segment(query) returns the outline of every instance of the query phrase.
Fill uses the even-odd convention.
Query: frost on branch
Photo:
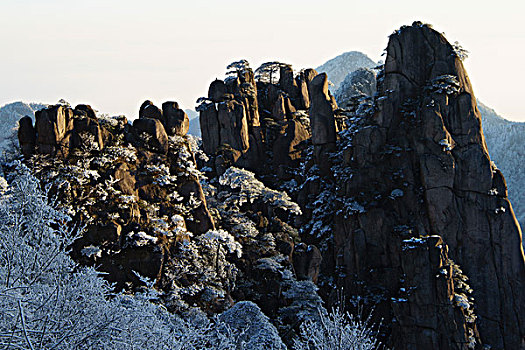
[[[294,202],[290,198],[286,193],[267,188],[261,181],[257,180],[252,172],[234,167],[230,167],[219,179],[219,183],[223,186],[228,186],[232,189],[237,189],[238,191],[236,204],[240,206],[246,202],[251,203],[257,200],[261,200],[272,207],[289,211],[293,214],[297,215],[301,215],[300,207]]]
[[[32,176],[24,165],[19,165],[8,177],[10,183],[5,194],[0,197],[0,344],[11,349],[182,349],[194,350],[210,348],[224,350],[237,348],[238,344],[247,343],[250,349],[284,349],[275,329],[255,305],[241,304],[220,318],[210,321],[205,316],[193,317],[191,323],[150,302],[152,293],[148,292],[131,295],[111,295],[111,286],[92,268],[79,268],[71,259],[65,249],[74,237],[75,231],[68,227],[69,217],[49,204],[47,196],[41,191],[39,181]],[[241,327],[235,322],[240,310],[250,311],[250,319]],[[96,253],[96,246],[85,250],[86,255]],[[178,222],[180,218],[173,218]]]
[[[377,332],[373,330],[368,321],[369,320],[363,320],[339,309],[335,307],[329,315],[324,309],[319,311],[320,322],[309,321],[303,322],[300,327],[300,336],[294,342],[294,350],[308,350],[312,349],[321,350],[338,350],[349,349],[372,350],[380,348],[381,344],[377,338]]]
[[[208,244],[213,245],[220,247],[224,247],[228,253],[235,253],[239,259],[242,255],[242,247],[240,243],[236,242],[233,236],[227,232],[223,230],[211,230],[204,234],[202,241],[206,241]]]

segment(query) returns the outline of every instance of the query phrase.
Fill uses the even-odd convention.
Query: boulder
[[[183,180],[178,189],[179,194],[184,197],[185,202],[190,201],[190,197],[192,197],[199,203],[196,207],[192,209],[192,214],[193,220],[189,221],[186,221],[186,226],[190,232],[198,234],[203,234],[210,230],[215,230],[215,224],[211,215],[207,208],[206,199],[203,192],[202,187],[198,179],[194,178],[189,179]]]
[[[138,197],[138,193],[136,187],[137,182],[135,177],[132,173],[127,163],[118,163],[115,167],[113,174],[114,179],[118,181],[115,185],[115,188],[121,192],[126,195],[133,195]]]
[[[133,122],[133,128],[135,133],[142,141],[147,148],[152,151],[164,154],[167,154],[169,148],[168,137],[164,128],[160,120],[156,119],[146,118],[144,117],[140,119],[135,119]]]
[[[216,79],[216,80],[211,83],[208,92],[208,97],[211,101],[215,103],[222,102],[224,97],[224,95],[227,91],[224,81]]]
[[[181,109],[179,107],[177,102],[166,102],[162,104],[162,120],[165,128],[168,135],[177,135],[182,136],[186,135],[189,129],[189,119],[186,113]]]
[[[148,100],[147,100],[143,102],[139,108],[139,119],[143,114],[143,113],[146,107],[150,105],[154,105],[152,101]]]
[[[93,109],[89,106],[83,105],[79,105],[74,110],[73,133],[71,141],[71,147],[82,147],[85,149],[94,150],[92,149],[102,150],[104,146],[104,132],[102,127],[101,127]]]
[[[84,112],[87,117],[91,119],[96,120],[97,118],[96,113],[90,105],[80,104],[75,107],[75,112],[82,111],[80,112]]]
[[[59,155],[65,157],[69,154],[70,144],[73,128],[73,111],[71,108],[61,105],[56,105],[40,110],[35,113],[35,127],[37,134],[37,148],[39,153],[54,155]]]
[[[162,111],[157,107],[150,101],[145,101],[141,106],[139,112],[139,119],[145,118],[149,118],[153,119],[162,120]]]

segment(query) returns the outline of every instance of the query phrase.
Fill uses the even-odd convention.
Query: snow
[[[393,198],[398,198],[403,196],[404,194],[403,190],[399,189],[396,189],[392,190],[390,197],[391,196]]]
[[[98,247],[91,245],[81,249],[81,254],[89,258],[93,257],[98,258],[100,258],[102,253],[102,250]]]
[[[218,230],[211,230],[204,234],[202,237],[207,240],[211,242],[215,242],[221,246],[226,248],[229,253],[235,253],[239,259],[242,255],[242,247],[240,243],[236,242],[234,237],[229,233],[224,230],[220,229]]]
[[[136,233],[132,231],[132,232],[128,233],[128,237],[130,238],[132,243],[131,244],[135,246],[140,247],[148,245],[153,245],[157,243],[158,238],[152,236],[143,231],[140,231]]]
[[[238,204],[241,205],[245,203],[253,203],[257,200],[261,200],[275,208],[286,210],[296,215],[301,215],[301,211],[299,205],[291,200],[289,196],[285,192],[269,189],[260,181],[256,179],[254,173],[246,170],[234,167],[230,167],[226,171],[219,179],[220,186],[228,186],[232,189],[236,189],[239,191],[238,196]]]

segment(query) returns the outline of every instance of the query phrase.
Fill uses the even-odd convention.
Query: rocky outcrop
[[[38,112],[36,116],[36,127],[33,128],[30,117],[20,120],[19,140],[34,171],[38,172],[64,204],[71,206],[76,222],[88,223],[86,233],[73,243],[72,256],[79,262],[89,265],[96,265],[109,274],[107,278],[122,289],[127,283],[140,284],[140,275],[161,283],[165,277],[165,265],[170,258],[169,250],[177,240],[193,234],[200,235],[215,229],[215,223],[207,207],[192,151],[180,128],[168,135],[162,122],[184,121],[186,114],[173,102],[164,103],[165,118],[159,119],[145,117],[155,106],[147,100],[141,108],[141,118],[134,120],[133,125],[127,123],[125,118],[98,118],[90,106],[80,105],[73,109],[61,105],[49,107]],[[168,223],[183,214],[187,219],[178,230],[179,236],[167,233],[167,229],[178,222]],[[52,156],[55,166],[51,168],[45,166],[46,156]],[[42,156],[30,158],[36,145],[36,152]]]
[[[203,149],[207,154],[215,154],[220,144],[220,129],[218,117],[218,113],[214,103],[207,103],[200,106],[200,113],[199,118],[202,137]]]
[[[189,119],[185,111],[179,108],[178,102],[169,102],[164,102],[162,105],[162,121],[168,135],[177,135],[182,136],[186,135],[189,129]]]
[[[216,79],[215,81],[211,83],[208,92],[208,98],[215,103],[222,102],[224,98],[224,96],[227,92],[225,83],[221,80]]]
[[[91,108],[83,107],[72,110],[73,120],[72,136],[98,130],[103,137],[103,147],[92,147],[95,138],[80,137],[77,144],[70,142],[67,155],[49,154],[28,155],[26,162],[49,190],[72,215],[74,224],[85,224],[86,229],[71,245],[71,255],[79,264],[97,267],[117,290],[136,291],[147,285],[157,288],[160,301],[172,312],[187,313],[197,308],[211,315],[233,307],[224,317],[229,317],[242,309],[255,325],[246,330],[246,318],[226,321],[236,329],[243,325],[243,330],[254,334],[243,340],[248,344],[260,341],[259,334],[280,348],[284,347],[275,328],[269,324],[261,309],[275,320],[281,333],[293,334],[301,316],[306,319],[317,316],[321,301],[311,280],[316,280],[319,269],[319,256],[306,253],[297,268],[301,273],[301,282],[295,277],[292,263],[294,246],[298,238],[297,230],[290,225],[301,214],[298,206],[284,193],[267,188],[249,172],[230,167],[244,154],[226,145],[220,145],[215,161],[223,160],[223,175],[201,185],[201,173],[196,169],[195,154],[203,164],[205,157],[189,137],[167,134],[162,121],[178,106],[171,102],[163,105],[163,120],[143,116],[129,124],[125,118],[97,118]],[[222,105],[242,111],[239,115],[246,122],[244,103],[234,100],[225,100]],[[23,119],[21,136],[30,133],[32,124]],[[228,119],[221,129],[236,131],[237,124]],[[250,299],[258,304],[241,303],[236,307],[234,302]],[[315,302],[307,303],[295,299],[298,290],[300,297]],[[277,275],[280,279],[267,284],[267,278]],[[253,138],[244,123],[243,133]],[[145,102],[145,111],[154,105],[150,102]],[[228,153],[235,159],[229,161]]]
[[[153,282],[161,294],[160,301],[171,311],[188,312],[193,306],[213,315],[231,307],[235,301],[250,300],[259,305],[237,304],[247,318],[236,317],[236,307],[226,314],[235,330],[247,323],[249,333],[259,326],[274,335],[259,311],[271,316],[284,339],[290,340],[302,321],[315,318],[322,303],[316,289],[330,305],[343,289],[347,308],[373,309],[372,321],[384,319],[381,333],[388,348],[406,349],[525,349],[525,264],[520,231],[509,202],[504,176],[490,161],[472,88],[458,54],[443,36],[426,25],[417,22],[392,34],[388,45],[386,63],[377,76],[377,94],[356,100],[341,110],[328,90],[327,76],[307,69],[295,76],[290,66],[273,61],[264,65],[270,76],[260,74],[257,82],[246,61],[235,62],[227,80],[214,80],[199,108],[205,156],[187,135],[187,117],[175,102],[166,102],[161,110],[146,100],[132,126],[125,119],[97,118],[90,106],[53,106],[38,113],[35,128],[27,119],[20,121],[20,143],[33,170],[70,211],[76,223],[87,223],[86,233],[72,244],[72,256],[83,264],[99,267],[118,288],[131,289]],[[201,184],[197,162],[207,174],[207,180]],[[280,70],[279,82],[272,81],[272,74]],[[270,183],[281,191],[266,187]]]
[[[37,140],[38,152],[46,154],[57,154],[63,156],[67,156],[70,148],[70,140],[72,135],[73,125],[73,110],[67,106],[57,105],[52,107],[40,110],[35,113],[36,122],[35,127],[37,135]]]
[[[146,100],[141,106],[139,110],[139,119],[146,118],[161,120],[163,119],[162,110],[161,110],[150,101]]]
[[[281,165],[289,166],[293,166],[293,162],[301,158],[301,149],[299,145],[310,139],[310,134],[307,128],[297,120],[290,120],[285,125],[273,143],[273,159],[274,167],[277,168]]]
[[[331,101],[328,90],[328,79],[326,74],[322,73],[315,77],[310,84],[311,105],[309,113],[312,132],[312,143],[315,145],[335,144],[336,140],[336,132],[334,114]]]
[[[27,116],[21,118],[19,122],[18,137],[19,142],[22,152],[24,156],[28,157],[34,153],[36,142],[36,133],[31,117]]]
[[[168,137],[166,132],[160,120],[156,119],[143,117],[144,118],[135,119],[133,123],[133,129],[137,135],[137,138],[142,140],[145,146],[150,150],[154,152],[158,152],[163,154],[167,153],[169,148],[168,141]]]
[[[248,122],[244,105],[242,103],[235,101],[227,101],[219,103],[218,112],[218,118],[220,130],[220,139],[222,144],[228,145],[237,150],[243,152],[248,151],[249,145]]]
[[[323,261],[319,282],[329,296],[329,278],[338,278],[349,298],[358,295],[374,302],[377,316],[386,318],[392,325],[389,345],[399,349],[431,348],[458,349],[487,345],[494,349],[522,349],[525,345],[523,316],[525,269],[520,230],[507,197],[503,176],[491,163],[484,141],[479,113],[471,85],[460,58],[443,36],[426,25],[415,23],[399,30],[390,37],[384,69],[378,76],[378,95],[369,108],[360,108],[337,144],[336,152],[332,153],[333,164],[331,176],[319,181],[312,175],[302,187],[317,203],[304,230],[322,247]],[[452,279],[445,278],[441,272],[455,265]]]
[[[429,231],[439,233],[450,247],[450,256],[463,267],[464,272],[470,279],[479,319],[478,323],[482,341],[494,348],[519,348],[525,346],[525,326],[523,320],[525,300],[525,265],[521,243],[521,233],[507,197],[503,177],[490,162],[481,127],[481,120],[471,84],[461,62],[451,45],[439,34],[428,27],[417,24],[404,29],[390,40],[385,68],[383,91],[395,88],[393,96],[384,101],[377,116],[379,126],[388,128],[386,138],[396,133],[406,115],[400,111],[400,105],[408,99],[419,95],[421,99],[415,113],[422,119],[419,131],[428,142],[414,142],[415,164],[419,163],[419,169],[429,221]],[[407,51],[416,54],[401,57]],[[427,93],[421,96],[421,89],[426,89]],[[430,46],[434,51],[427,51]]]
[[[404,339],[394,339],[395,348],[422,349],[472,349],[481,348],[481,343],[476,324],[476,316],[469,285],[461,270],[448,256],[448,248],[440,236],[429,236],[421,238],[409,238],[403,241],[401,259],[401,269],[403,278],[398,296],[391,298],[393,313],[396,321],[393,326],[395,334],[404,334]]]
[[[261,75],[256,83],[254,74],[244,60],[230,65],[236,67],[236,71],[229,72],[230,76],[224,81],[216,80],[210,84],[208,96],[198,107],[203,141],[203,150],[212,158],[208,165],[220,175],[230,164],[264,173],[277,173],[280,178],[290,177],[285,168],[289,168],[295,160],[300,159],[302,148],[296,147],[311,137],[309,123],[305,121],[306,109],[310,107],[309,85],[317,73],[311,69],[306,70],[295,76],[291,66],[277,62],[266,63],[262,67],[269,71],[268,76]],[[271,76],[279,71],[279,82],[270,81]]]

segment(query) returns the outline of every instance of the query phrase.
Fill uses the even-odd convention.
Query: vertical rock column
[[[331,98],[328,91],[328,79],[325,72],[314,77],[310,84],[310,94],[311,104],[309,112],[310,122],[312,134],[312,142],[315,148],[315,159],[323,174],[329,174],[331,165],[327,155],[329,152],[334,150],[336,141],[336,130],[334,112],[332,107]]]

